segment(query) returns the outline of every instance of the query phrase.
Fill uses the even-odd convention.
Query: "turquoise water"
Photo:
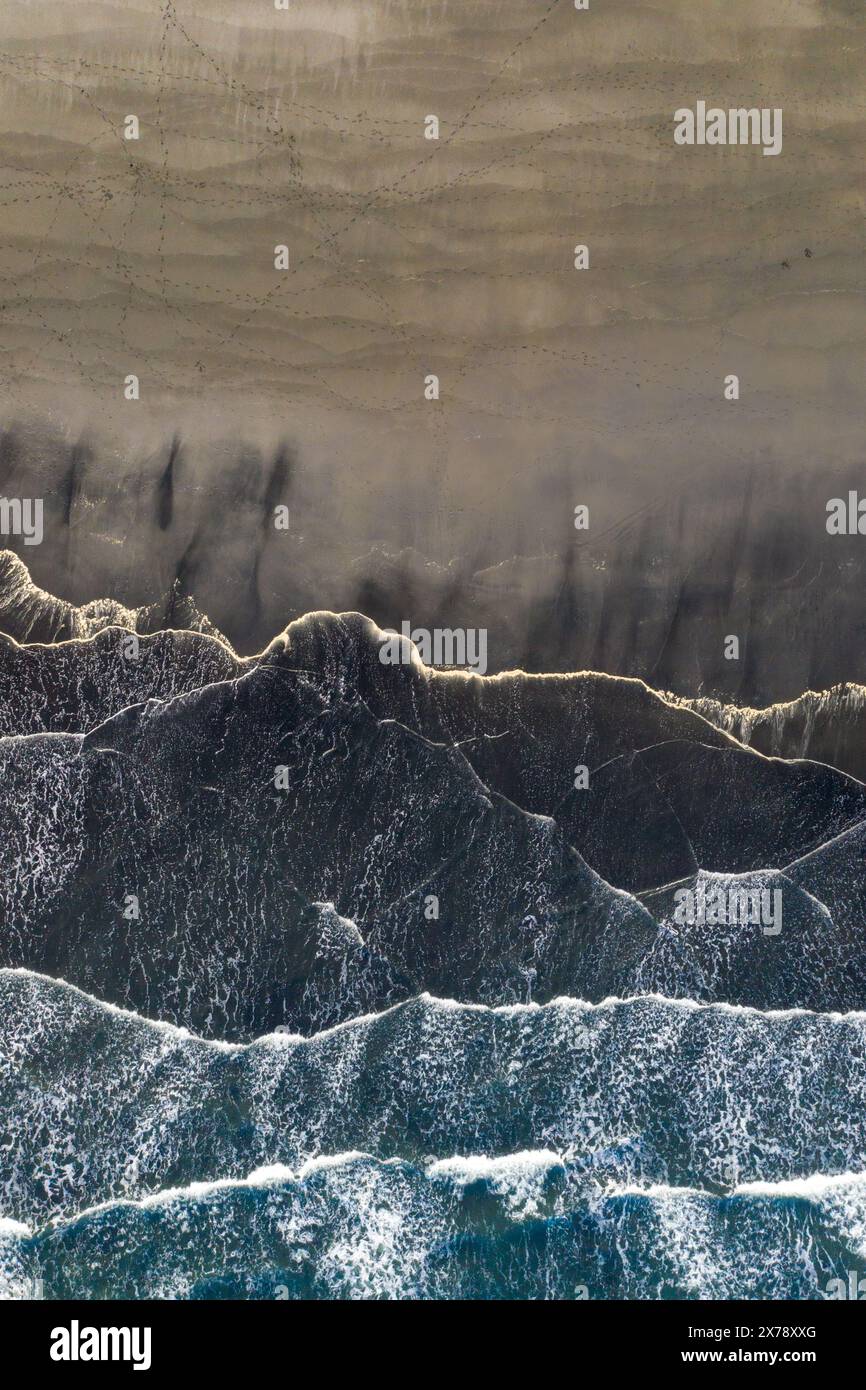
[[[777,1013],[648,997],[592,1005],[565,998],[541,1005],[492,1008],[421,997],[306,1038],[279,1032],[247,1045],[218,1044],[100,1003],[73,987],[23,970],[0,973],[0,1113],[19,1122],[5,1131],[0,1259],[5,1296],[14,1298],[517,1299],[821,1298],[866,1276],[866,1176],[858,1168],[866,1142],[866,1014]]]

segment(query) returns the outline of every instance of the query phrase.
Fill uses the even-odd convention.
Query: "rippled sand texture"
[[[110,591],[132,605],[150,602],[179,574],[215,621],[239,640],[265,640],[290,617],[316,606],[358,607],[380,621],[400,622],[406,594],[424,614],[489,625],[494,666],[614,669],[692,694],[699,687],[758,704],[854,677],[842,639],[860,621],[849,594],[862,580],[857,544],[825,536],[825,502],[855,483],[862,456],[864,339],[861,265],[864,23],[858,4],[795,0],[703,5],[527,3],[308,3],[277,13],[262,1],[5,7],[0,23],[4,423],[3,486],[39,483],[48,498],[50,544],[35,553],[36,580],[79,602]],[[697,100],[784,108],[784,151],[674,146],[673,111]],[[279,548],[262,527],[275,498],[292,503],[292,534]],[[754,639],[739,668],[721,659],[721,635],[732,630]],[[124,402],[121,383],[130,371],[141,376],[141,401]],[[575,504],[591,505],[591,531],[574,534]],[[741,401],[723,400],[723,377],[740,375]],[[590,246],[590,271],[573,269],[575,244]],[[121,138],[128,113],[141,118],[141,140]],[[65,449],[45,436],[47,416],[67,432]],[[424,401],[423,380],[438,374],[442,399]],[[275,245],[290,247],[290,270],[273,270]],[[439,115],[440,140],[423,139],[426,115]]]

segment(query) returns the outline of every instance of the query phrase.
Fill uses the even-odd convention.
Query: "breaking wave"
[[[358,1152],[333,1155],[293,1169],[278,1166],[255,1171],[247,1178],[169,1190],[139,1202],[114,1202],[30,1233],[20,1229],[0,1238],[8,1287],[30,1278],[46,1298],[473,1299],[824,1299],[861,1278],[866,1264],[866,1178],[854,1176],[739,1189],[727,1197],[668,1187],[609,1189],[588,1186],[582,1172],[553,1151],[530,1151],[499,1159],[445,1160],[422,1168],[398,1159],[382,1161]]]

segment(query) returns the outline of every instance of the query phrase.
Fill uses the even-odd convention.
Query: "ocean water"
[[[317,1299],[823,1299],[866,1282],[866,995],[861,851],[866,795],[861,783],[820,763],[771,761],[636,684],[589,675],[558,678],[555,689],[517,672],[492,686],[375,664],[375,625],[318,615],[239,671],[215,637],[165,633],[131,689],[111,683],[110,637],[6,653],[17,675],[0,688],[9,720],[27,707],[22,679],[38,693],[38,728],[0,738],[5,793],[0,814],[0,1275],[6,1298]],[[774,922],[678,920],[676,889],[765,893],[779,905]],[[578,748],[605,762],[592,817],[549,784]]]
[[[0,1113],[18,1122],[3,1134],[4,1213],[0,1242],[4,1296],[59,1298],[823,1298],[838,1279],[866,1276],[866,1172],[857,1171],[866,1143],[866,1014],[777,1013],[648,997],[591,1004],[575,1000],[494,1008],[420,997],[307,1037],[279,1032],[246,1045],[212,1042],[98,1002],[75,988],[26,971],[0,971]]]
[[[351,1152],[312,1161],[296,1170],[275,1166],[254,1171],[246,1180],[222,1180],[166,1190],[138,1202],[116,1201],[34,1230],[12,1225],[0,1234],[5,1297],[25,1294],[37,1281],[44,1298],[277,1299],[823,1299],[866,1271],[866,1177],[854,1175],[738,1187],[726,1198],[689,1188],[597,1186],[554,1152],[542,1149],[491,1159],[480,1157],[440,1160],[423,1167]]]

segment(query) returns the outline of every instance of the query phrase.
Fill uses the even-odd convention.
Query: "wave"
[[[727,1197],[673,1188],[590,1190],[568,1160],[552,1151],[519,1153],[506,1160],[446,1161],[419,1167],[401,1160],[382,1161],[353,1150],[294,1168],[274,1167],[252,1172],[245,1180],[197,1184],[133,1202],[112,1202],[29,1233],[10,1233],[0,1251],[12,1296],[23,1271],[46,1298],[293,1299],[822,1299],[855,1295],[866,1266],[866,1176],[848,1175],[833,1182],[815,1179],[795,1190],[739,1190]]]
[[[749,749],[681,701],[673,702],[639,681],[588,672],[542,677],[514,671],[487,678],[425,668],[410,642],[406,665],[384,665],[378,660],[383,632],[360,614],[311,613],[289,625],[258,657],[239,659],[223,641],[206,633],[169,631],[141,637],[130,655],[129,636],[116,626],[99,629],[86,640],[23,647],[8,639],[0,645],[0,734],[87,733],[147,700],[178,701],[218,682],[232,682],[262,667],[261,682],[276,682],[291,701],[291,684],[303,676],[329,704],[362,702],[377,721],[396,721],[433,743],[456,748],[487,788],[530,813],[554,817],[568,841],[608,883],[639,893],[703,869],[730,873],[782,867],[866,817],[866,792],[860,784],[825,764],[767,758]],[[589,785],[575,787],[575,771],[585,767]],[[639,836],[623,832],[634,821],[643,828]]]
[[[84,734],[52,733],[0,739],[5,798],[0,811],[0,961],[69,979],[94,994],[211,1035],[243,1040],[282,1023],[306,1032],[420,992],[491,1004],[570,994],[592,1000],[649,990],[770,1007],[855,1008],[866,1000],[860,908],[827,914],[826,899],[841,899],[850,870],[830,861],[803,886],[784,877],[786,927],[778,940],[755,928],[685,935],[672,930],[667,904],[614,887],[592,864],[615,859],[654,881],[687,851],[691,878],[699,861],[757,860],[760,844],[782,868],[866,820],[866,788],[822,765],[777,763],[729,742],[716,746],[675,737],[637,749],[648,728],[635,711],[680,715],[638,684],[588,676],[551,719],[545,677],[533,685],[535,730],[495,701],[511,699],[505,677],[473,696],[491,732],[505,719],[522,730],[520,753],[492,733],[480,740],[454,721],[481,679],[396,675],[389,691],[438,713],[439,726],[374,710],[374,689],[354,669],[384,671],[366,625],[316,614],[238,677],[125,708]],[[592,774],[590,802],[570,785],[578,734],[564,732],[576,691],[596,701],[583,729],[621,727],[632,748]],[[545,813],[527,782],[511,785],[514,758],[548,787]],[[754,888],[767,885],[760,859],[748,869]],[[479,756],[486,782],[466,750],[489,749]]]
[[[729,1193],[743,1183],[797,1180],[817,1169],[828,1174],[858,1170],[866,1148],[866,1014],[770,1013],[647,997],[591,1004],[563,998],[541,1005],[489,1008],[420,997],[307,1038],[278,1033],[243,1046],[214,1043],[106,1006],[69,986],[25,971],[0,971],[0,1129],[5,1135],[1,1211],[31,1224],[118,1198],[141,1198],[165,1188],[241,1176],[273,1163],[292,1167],[348,1148],[418,1164],[447,1162],[452,1179],[469,1180],[480,1164],[512,1166],[514,1153],[554,1149],[587,1184],[661,1183]]]
[[[35,585],[24,562],[10,550],[0,550],[0,622],[3,632],[16,641],[53,644],[90,638],[112,626],[140,633],[154,633],[169,627],[206,633],[225,643],[226,639],[209,618],[198,610],[193,600],[175,583],[161,599],[152,604],[131,608],[111,598],[99,598],[82,605],[75,605],[57,597]]]
[[[706,698],[689,699],[671,696],[675,703],[694,710],[719,728],[731,734],[740,741],[768,755],[786,758],[808,758],[835,766],[862,780],[866,777],[866,685],[847,682],[822,691],[807,691],[794,700],[773,704],[763,708],[742,707]]]

